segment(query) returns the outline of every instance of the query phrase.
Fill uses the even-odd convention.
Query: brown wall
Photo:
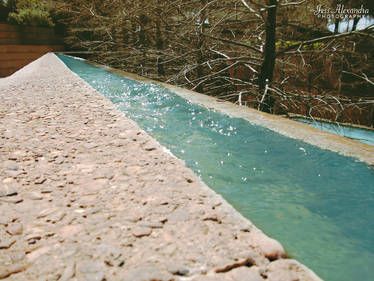
[[[63,46],[60,41],[55,35],[53,29],[46,28],[14,26],[5,24],[0,24],[0,77],[5,77],[15,72],[32,61],[37,59],[46,53],[56,51],[63,51]]]

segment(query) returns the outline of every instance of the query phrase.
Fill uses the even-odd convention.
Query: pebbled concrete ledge
[[[74,74],[53,54],[47,54],[9,77],[0,80],[0,279],[17,280],[136,280],[267,280],[271,281],[320,280],[311,270],[294,260],[285,258],[285,252],[279,242],[268,237],[232,208],[225,200],[210,189],[180,160],[165,152],[164,148],[116,109],[114,105]]]

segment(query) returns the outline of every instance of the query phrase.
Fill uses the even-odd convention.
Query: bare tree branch
[[[341,72],[344,73],[349,74],[364,80],[370,84],[374,86],[374,81],[370,80],[367,76],[366,74],[362,73],[362,76],[359,75],[352,72],[344,71]]]
[[[374,39],[374,36],[370,34],[363,32],[364,31],[369,29],[364,29],[366,30],[358,31],[351,31],[343,33],[336,34],[328,36],[317,38],[292,45],[282,50],[278,51],[276,55],[278,56],[283,54],[287,52],[288,51],[295,49],[300,49],[304,46],[312,44],[329,40],[339,38],[350,36],[355,34],[365,36],[367,36],[373,39]]]
[[[252,50],[258,53],[262,53],[262,51],[261,50],[254,47],[253,46],[242,43],[235,41],[222,38],[221,38],[206,34],[202,34],[203,36],[216,40],[231,44],[247,48]]]

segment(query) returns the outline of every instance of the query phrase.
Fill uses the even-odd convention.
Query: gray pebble
[[[12,203],[15,204],[20,203],[24,200],[20,197],[15,196],[13,197],[0,197],[0,201],[8,203]]]
[[[62,157],[57,157],[55,160],[55,164],[60,164],[64,163],[64,158]]]
[[[163,228],[163,224],[160,222],[143,222],[139,223],[139,226],[147,227],[152,228]]]
[[[133,236],[134,236],[138,238],[145,237],[143,236],[148,236],[152,233],[152,229],[147,227],[135,227],[132,231]]]
[[[41,177],[39,178],[33,182],[36,184],[43,184],[47,179],[43,177]]]
[[[14,188],[10,187],[6,186],[8,185],[3,185],[1,186],[0,187],[0,197],[10,196],[14,196],[18,194],[16,190]]]
[[[14,252],[16,253],[12,253],[10,257],[11,257],[12,262],[15,263],[22,261],[26,256],[24,252]]]
[[[21,223],[13,223],[9,225],[8,226],[6,230],[10,235],[18,235],[22,234],[23,230],[23,227]]]
[[[29,192],[29,198],[32,200],[42,200],[43,198],[39,193],[35,192],[31,192],[30,194]]]
[[[45,187],[41,189],[41,193],[45,193],[43,194],[48,193],[52,193],[53,192],[53,188],[51,187]]]
[[[7,249],[11,247],[16,241],[16,239],[12,238],[4,240],[2,240],[0,242],[0,249]]]

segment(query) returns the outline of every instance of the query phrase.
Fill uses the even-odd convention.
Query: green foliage
[[[55,26],[48,10],[44,2],[39,0],[8,0],[7,4],[13,7],[15,6],[16,10],[9,14],[8,18],[8,22],[12,24],[32,26],[51,27]]]
[[[55,25],[54,24],[50,16],[48,11],[33,9],[25,8],[27,9],[16,10],[19,12],[15,13],[10,13],[8,17],[8,22],[12,24],[31,26],[49,27],[53,27]]]
[[[30,8],[39,9],[44,9],[45,5],[44,5],[43,1],[33,0],[17,0],[16,3],[17,10],[18,9],[26,9]]]
[[[284,49],[288,47],[293,46],[297,44],[301,44],[303,42],[301,41],[277,41],[276,44],[276,48],[279,49]],[[305,45],[300,49],[305,50],[321,50],[325,45],[326,44],[322,42],[319,42],[311,44],[307,45]]]

